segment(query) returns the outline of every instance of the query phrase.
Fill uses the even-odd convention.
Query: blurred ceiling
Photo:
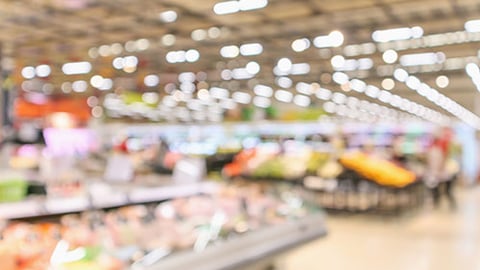
[[[336,91],[341,91],[339,86],[331,81],[327,74],[332,74],[331,56],[342,55],[349,59],[371,58],[374,64],[371,69],[347,71],[351,78],[360,78],[380,88],[383,78],[391,78],[395,68],[400,66],[399,61],[387,65],[382,58],[382,52],[389,48],[395,49],[401,55],[424,52],[444,52],[446,61],[435,65],[407,67],[407,71],[414,73],[419,79],[472,111],[479,102],[478,91],[465,70],[465,65],[470,62],[477,63],[480,38],[476,33],[466,34],[464,24],[467,20],[480,18],[480,2],[473,0],[271,0],[265,8],[225,15],[214,14],[213,8],[220,0],[185,1],[179,0],[0,0],[0,40],[4,54],[14,57],[17,67],[47,63],[53,66],[51,79],[55,89],[59,89],[62,82],[71,79],[61,73],[61,65],[66,62],[83,60],[92,62],[94,70],[84,78],[89,79],[96,71],[113,76],[143,76],[151,73],[160,74],[162,84],[176,79],[172,74],[188,71],[207,71],[209,81],[232,90],[252,88],[247,80],[223,82],[220,75],[222,70],[242,67],[250,61],[256,61],[262,66],[255,82],[274,85],[275,77],[272,71],[278,60],[287,56],[294,63],[309,63],[311,67],[309,74],[289,76],[293,81],[318,82],[322,85]],[[136,55],[140,60],[140,66],[135,74],[125,74],[112,68],[112,60],[117,56],[93,57],[102,45],[124,44],[141,39],[148,39],[146,50],[127,52],[123,49],[120,55]],[[361,50],[372,45],[372,32],[376,30],[419,26],[423,28],[423,38],[416,40],[381,43],[374,43],[373,51]],[[345,39],[342,46],[320,49],[313,46],[301,52],[292,51],[291,44],[297,38],[307,38],[311,41],[319,35],[327,35],[333,30],[341,31]],[[263,53],[255,56],[240,56],[233,58],[225,58],[220,55],[220,49],[226,45],[238,45],[255,42],[263,44]],[[200,52],[200,60],[194,63],[167,63],[166,54],[170,51],[195,49]],[[403,83],[397,82],[392,92],[439,111],[448,114],[426,98],[409,89]],[[438,75],[446,75],[451,81],[445,89],[436,88],[435,81]],[[176,11],[178,18],[173,22],[165,22],[159,14],[170,10]],[[212,35],[204,36],[206,32],[199,33],[196,41],[192,39],[192,31],[199,29],[207,31],[213,27]],[[165,45],[166,34],[174,34],[175,43]],[[441,37],[431,35],[453,32]]]

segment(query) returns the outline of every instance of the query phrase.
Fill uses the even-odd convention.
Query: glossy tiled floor
[[[480,187],[457,190],[458,207],[456,211],[450,210],[446,200],[438,210],[428,207],[407,217],[385,219],[369,217],[328,216],[329,235],[322,239],[315,241],[292,252],[283,257],[280,269],[295,270],[307,270],[330,269],[353,270],[363,269],[374,270],[378,269],[387,270],[442,270],[459,269],[463,270],[480,269]]]

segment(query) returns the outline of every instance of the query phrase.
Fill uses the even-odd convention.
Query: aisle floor
[[[322,239],[317,240],[297,249],[283,257],[281,269],[292,270],[313,270],[324,269],[361,270],[365,269],[372,270],[404,270],[408,269],[421,270],[480,269],[480,187],[456,190],[458,206],[455,211],[450,210],[447,201],[443,201],[439,210],[428,207],[410,215],[399,218],[379,218],[360,216],[328,216],[328,223],[329,235]]]

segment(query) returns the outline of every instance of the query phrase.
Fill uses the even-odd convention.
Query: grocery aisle
[[[407,269],[424,270],[429,269],[442,270],[459,269],[466,270],[480,268],[480,186],[472,189],[464,190],[457,189],[458,209],[454,212],[450,211],[445,200],[439,210],[426,209],[412,216],[392,219],[386,219],[363,217],[329,216],[328,223],[330,233],[328,237],[311,243],[290,253],[284,258],[282,269],[291,270],[307,270],[330,269],[354,270],[362,269],[403,270]]]

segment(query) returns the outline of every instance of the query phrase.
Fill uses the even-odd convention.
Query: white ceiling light
[[[291,87],[293,83],[291,79],[287,77],[280,77],[276,78],[276,81],[277,85],[283,88],[289,88]]]
[[[307,50],[310,46],[310,40],[306,38],[300,38],[302,39],[297,39],[292,42],[291,47],[295,52],[301,52]]]
[[[125,43],[125,50],[128,52],[133,52],[137,51],[137,45],[136,41],[130,40]],[[106,51],[107,55],[102,55],[102,52],[101,55],[104,56],[108,56],[110,53],[110,48],[107,45],[106,49],[108,47],[108,51]],[[101,47],[100,48],[100,52],[101,50],[103,46]]]
[[[397,61],[398,57],[398,56],[397,52],[391,49],[388,49],[390,50],[386,50],[383,54],[382,57],[385,63],[391,64]]]
[[[300,82],[296,84],[296,87],[295,87],[298,92],[307,95],[311,95],[312,93],[312,88],[310,84],[304,82]]]
[[[225,99],[229,97],[229,91],[226,89],[218,87],[214,87],[210,88],[210,96],[214,98],[221,99]]]
[[[441,52],[437,52],[439,53],[424,53],[412,54],[404,55],[400,57],[400,64],[404,66],[430,65],[441,63],[445,62],[445,54]]]
[[[69,75],[87,74],[88,73],[91,71],[92,67],[90,63],[85,61],[81,62],[75,62],[67,63],[62,66],[62,70],[64,74]]]
[[[186,60],[186,52],[182,50],[178,51],[171,51],[166,54],[166,61],[170,63],[178,63],[185,62]]]
[[[87,90],[88,86],[88,85],[85,81],[81,80],[79,80],[74,82],[73,81],[72,88],[73,90],[78,93],[85,92]]]
[[[471,21],[467,21],[464,25],[466,31],[469,32],[480,32],[480,20],[469,20]]]
[[[290,103],[293,99],[293,94],[291,92],[284,90],[280,89],[275,92],[275,98],[279,101],[286,103]]]
[[[355,91],[360,93],[364,92],[367,86],[366,83],[362,81],[357,79],[353,79],[352,81],[351,79],[350,85],[351,89]]]
[[[263,51],[263,46],[259,43],[248,43],[240,46],[240,53],[244,56],[249,56],[258,55],[262,53]]]
[[[206,39],[207,37],[207,31],[203,29],[196,29],[191,32],[191,38],[195,41],[201,41]]]
[[[102,85],[104,79],[103,77],[99,75],[97,75],[93,76],[90,80],[90,84],[94,87],[96,88],[100,88]]]
[[[342,85],[343,84],[348,83],[349,79],[348,75],[346,73],[340,72],[335,72],[332,76],[333,81],[338,84]]]
[[[436,85],[441,88],[446,88],[449,84],[449,80],[447,76],[441,75],[436,78]]]
[[[291,69],[290,74],[295,75],[301,75],[308,74],[310,71],[310,64],[306,63],[296,63],[298,64],[293,64]]]
[[[161,41],[163,45],[168,46],[172,46],[174,45],[176,41],[176,37],[172,34],[165,34],[167,35],[163,35]]]
[[[26,66],[28,67],[24,67],[21,72],[22,76],[26,79],[31,79],[35,77],[35,68],[31,66]]]
[[[143,51],[148,49],[150,45],[150,43],[148,39],[142,38],[143,39],[138,39],[140,40],[135,41],[136,47],[138,51]],[[113,50],[112,51],[113,53]]]
[[[259,84],[254,87],[254,92],[257,96],[270,97],[273,95],[273,89],[271,87],[264,85]]]
[[[246,68],[237,68],[232,71],[232,77],[235,79],[240,80],[249,79],[254,77],[254,74],[252,74],[249,72],[248,72]]]
[[[123,57],[116,57],[112,62],[113,67],[116,69],[120,70],[124,68],[124,61]]]
[[[215,39],[220,37],[221,33],[221,30],[217,27],[210,27],[208,30],[208,35],[211,39]]]
[[[253,61],[252,61],[248,63],[247,63],[246,67],[246,71],[250,74],[254,75],[259,73],[261,68],[259,64],[257,62]]]
[[[150,75],[145,76],[144,80],[144,84],[148,87],[154,87],[158,85],[160,81],[159,76],[154,74],[150,74]]]
[[[35,72],[38,77],[48,77],[50,75],[51,71],[51,69],[49,65],[43,64],[41,65],[40,65],[35,68]]]
[[[399,81],[401,82],[405,82],[407,79],[409,75],[408,76],[408,72],[403,69],[396,69],[393,74],[394,78]]]
[[[338,47],[342,45],[344,41],[344,37],[342,33],[339,31],[333,31],[328,35],[320,36],[316,37],[313,41],[315,47],[319,48]]]
[[[104,78],[106,79],[103,79],[102,84],[99,88],[101,90],[110,90],[113,86],[113,80],[108,78]]]
[[[311,101],[310,97],[303,95],[298,94],[300,95],[295,95],[293,102],[298,106],[304,107],[308,107],[311,103]]]
[[[346,61],[344,57],[341,55],[336,55],[331,58],[331,63],[332,67],[336,68],[340,68],[344,67]]]
[[[290,59],[286,58],[282,58],[277,62],[277,66],[280,71],[285,72],[290,72],[291,69],[293,64],[292,63]]]
[[[106,57],[110,55],[110,53],[111,55],[110,46],[106,45],[101,45],[98,50],[99,55],[103,57]]]
[[[247,93],[243,92],[234,92],[232,95],[233,100],[237,102],[238,103],[245,104],[249,104],[251,100],[251,95]]]
[[[380,90],[376,87],[372,85],[368,85],[365,91],[365,94],[370,97],[373,98],[377,98],[379,94]]]
[[[123,50],[123,46],[119,43],[115,43],[111,45],[110,48],[112,54],[117,55],[121,54]]]
[[[227,45],[229,46],[225,46],[220,49],[220,53],[222,57],[229,58],[234,58],[238,56],[239,54],[239,50],[238,46],[234,45]]]
[[[419,38],[423,36],[423,30],[420,26],[416,26],[411,28],[406,27],[402,28],[398,28],[383,30],[378,30],[373,32],[372,35],[372,39],[377,42],[386,42],[400,40],[405,40],[413,38]]]
[[[239,0],[239,6],[240,10],[245,11],[260,9],[265,7],[268,5],[268,1],[266,0]]]
[[[240,6],[239,1],[233,0],[234,1],[230,1],[220,2],[216,4],[215,4],[213,9],[216,14],[219,15],[223,15],[228,14],[235,13],[240,11]]]
[[[186,50],[185,56],[185,60],[190,63],[198,61],[200,57],[200,53],[195,49],[191,49],[187,51]]]
[[[387,90],[391,90],[395,87],[395,83],[392,79],[388,78],[387,78],[383,80],[381,84],[383,89]]]
[[[191,72],[183,72],[179,74],[178,77],[179,82],[183,83],[186,82],[194,82],[196,80],[196,76],[195,73]]]
[[[178,17],[178,15],[175,11],[171,10],[169,10],[167,11],[161,12],[159,15],[160,20],[166,23],[171,23],[176,21]]]
[[[317,90],[315,94],[316,94],[317,98],[321,99],[322,100],[329,100],[332,94],[332,91],[324,88],[319,88],[321,89]]]
[[[125,58],[124,56],[123,62],[124,68],[126,67],[130,68],[131,67],[136,67],[138,64],[138,58],[135,56],[126,56]]]
[[[271,100],[269,98],[260,96],[256,96],[255,98],[254,96],[253,103],[254,105],[261,108],[268,108],[271,104]]]
[[[421,82],[417,77],[413,76],[409,76],[405,82],[407,86],[408,87],[413,90],[416,90],[420,88]]]

